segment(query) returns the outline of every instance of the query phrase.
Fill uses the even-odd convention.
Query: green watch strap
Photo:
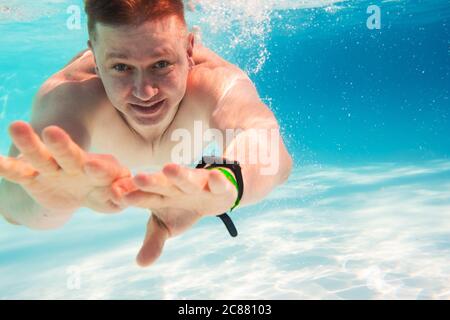
[[[235,187],[239,195],[239,188],[236,180],[234,176],[225,169],[223,168],[218,167],[214,167],[210,168],[208,167],[204,169],[211,170],[218,170],[223,173],[226,177]],[[240,200],[237,198],[234,205],[230,210],[231,211],[236,208],[239,204]]]

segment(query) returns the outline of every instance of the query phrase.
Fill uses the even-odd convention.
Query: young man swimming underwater
[[[12,123],[9,130],[13,143],[8,157],[0,157],[0,176],[4,178],[0,186],[0,212],[9,222],[35,229],[48,229],[60,227],[82,206],[104,213],[119,212],[130,206],[148,209],[152,212],[147,228],[147,233],[137,259],[138,265],[147,266],[154,262],[161,254],[165,241],[184,232],[203,217],[219,215],[235,207],[253,204],[262,200],[273,189],[286,181],[291,171],[292,161],[279,133],[279,126],[272,112],[259,98],[256,88],[243,71],[194,41],[195,37],[187,31],[182,0],[85,0],[85,9],[88,17],[89,49],[76,57],[66,67],[55,74],[44,83],[35,97],[30,124],[20,121]],[[194,124],[201,122],[205,129],[214,129],[224,133],[232,128],[242,130],[231,142],[223,145],[223,163],[202,163],[196,170],[173,161],[173,150],[177,143],[171,135],[181,127],[189,133],[196,131]],[[275,154],[276,170],[271,174],[262,174],[263,161],[247,161],[254,151],[255,140],[260,154]],[[254,129],[277,131],[277,149],[272,148],[273,144],[260,142],[249,132]],[[132,175],[131,170],[150,167],[157,168],[157,172]],[[231,230],[232,224],[226,215],[220,216]],[[191,156],[192,161],[197,156],[194,151]]]

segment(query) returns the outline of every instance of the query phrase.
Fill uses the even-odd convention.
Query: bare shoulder
[[[89,60],[89,56],[86,54],[76,57],[64,68],[53,75],[43,83],[35,97],[33,104],[31,122],[34,129],[38,132],[51,125],[56,125],[66,130],[79,145],[85,147],[89,144],[89,137],[96,114],[105,100],[105,94],[103,86],[98,76],[94,73],[92,67],[94,62]]]
[[[189,88],[192,95],[202,100],[206,100],[208,105],[216,107],[218,102],[236,81],[244,81],[251,85],[252,83],[246,73],[241,69],[222,58],[211,50],[205,47],[198,47],[194,52],[194,56],[195,66],[192,71],[189,78]]]
[[[273,113],[268,106],[264,104],[260,98],[257,88],[247,74],[237,66],[226,61],[210,50],[203,47],[198,54],[198,56],[194,55],[195,66],[190,77],[190,86],[192,93],[197,99],[206,103],[202,104],[210,107],[207,108],[209,122],[211,126],[221,129],[228,128],[248,128],[265,126],[270,126],[274,127],[278,126],[277,121]]]

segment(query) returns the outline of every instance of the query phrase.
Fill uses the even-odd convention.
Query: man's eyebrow
[[[125,53],[115,52],[110,52],[106,54],[106,60],[114,58],[123,59],[128,59],[129,55]]]
[[[159,48],[153,52],[152,57],[158,57],[166,55],[173,55],[175,54],[173,50],[171,48],[165,47],[163,48]]]
[[[162,47],[164,48],[159,48],[155,50],[151,53],[149,55],[150,58],[155,59],[169,55],[174,57],[175,53],[172,49],[167,47]],[[114,58],[119,59],[127,60],[130,59],[130,55],[128,53],[111,51],[111,52],[106,53],[105,58],[105,60],[114,59]]]

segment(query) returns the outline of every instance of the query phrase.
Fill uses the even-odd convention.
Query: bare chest
[[[106,110],[96,117],[95,132],[92,137],[90,152],[102,154],[112,154],[123,165],[132,170],[142,170],[159,171],[166,163],[177,163],[185,165],[193,164],[200,158],[211,142],[211,135],[208,134],[209,129],[209,116],[205,107],[191,102],[182,102],[173,120],[159,140],[152,143],[147,143],[129,128],[112,105]]]

